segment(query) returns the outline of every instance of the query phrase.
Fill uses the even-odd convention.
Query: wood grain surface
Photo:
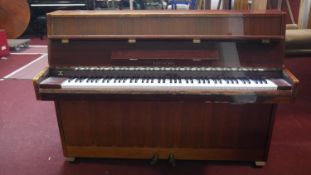
[[[48,38],[63,38],[67,39],[74,38],[90,38],[94,39],[115,38],[159,38],[157,39],[166,38],[183,38],[194,39],[198,38],[207,39],[227,39],[250,38],[270,38],[279,39],[284,38],[284,32],[282,29],[283,23],[282,16],[285,15],[281,12],[271,11],[256,11],[252,12],[242,11],[235,11],[231,12],[225,11],[218,12],[202,11],[142,11],[135,12],[127,11],[106,11],[102,12],[94,11],[59,11],[48,14]]]
[[[104,157],[116,157],[141,158],[152,157],[152,154],[158,153],[163,158],[169,156],[164,154],[169,152],[175,154],[177,159],[203,159],[208,160],[213,159],[220,160],[229,159],[227,160],[246,159],[266,160],[265,151],[269,148],[266,139],[270,133],[271,114],[274,106],[270,104],[257,104],[239,105],[181,101],[167,102],[141,101],[57,101],[56,106],[58,111],[61,131],[63,135],[62,139],[65,144],[64,148],[66,156],[76,156],[80,155],[89,156],[93,156],[95,152]],[[217,151],[221,154],[216,155]],[[226,153],[228,150],[231,154]]]

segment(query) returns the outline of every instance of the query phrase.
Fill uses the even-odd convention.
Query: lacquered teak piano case
[[[258,165],[263,165],[267,161],[277,104],[293,102],[298,81],[283,64],[285,26],[284,21],[284,13],[277,11],[58,11],[48,14],[49,67],[34,78],[34,86],[38,100],[54,100],[58,122],[65,157],[99,157],[108,158],[152,159],[222,160],[254,161]]]

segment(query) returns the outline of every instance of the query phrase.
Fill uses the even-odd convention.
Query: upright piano
[[[54,100],[64,155],[66,158],[89,157],[144,159],[167,159],[173,164],[176,159],[197,160],[218,160],[251,161],[262,167],[267,160],[275,116],[278,103],[294,102],[298,80],[283,64],[285,31],[284,12],[273,11],[57,11],[48,14],[48,52],[49,66],[33,79],[37,100]]]

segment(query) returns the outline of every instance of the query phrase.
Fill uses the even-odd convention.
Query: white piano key
[[[243,83],[243,80],[237,79],[233,84],[231,81],[227,82],[227,79],[220,79],[216,81],[213,79],[205,79],[204,84],[202,80],[196,79],[188,80],[190,79],[179,79],[176,81],[167,78],[165,79],[152,79],[153,81],[143,78],[139,78],[135,80],[129,78],[125,79],[115,78],[111,78],[109,82],[105,79],[101,78],[96,81],[93,79],[69,79],[63,82],[60,86],[64,89],[71,89],[90,90],[94,89],[99,90],[115,90],[138,91],[167,91],[204,90],[208,90],[212,91],[223,90],[233,91],[242,90],[250,90],[254,91],[259,90],[276,90],[278,86],[271,81],[267,79],[266,82],[268,83],[258,83],[257,84],[255,80],[251,80],[250,83]]]

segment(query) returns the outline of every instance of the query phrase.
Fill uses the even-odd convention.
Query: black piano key
[[[238,82],[241,83],[239,82],[245,83],[243,82],[244,80],[244,79],[239,77],[238,79],[237,77]]]
[[[245,83],[246,85],[246,80],[244,79],[240,79],[244,85]]]
[[[251,80],[249,79],[245,79],[245,81],[249,84],[251,84]]]
[[[231,77],[227,77],[227,79],[229,83],[230,84],[234,84],[233,78]]]
[[[222,84],[222,80],[221,79],[217,79],[218,83],[221,84]]]
[[[217,84],[217,80],[216,79],[212,79],[215,84]]]
[[[238,82],[237,78],[233,78],[233,82],[236,84],[238,84]]]

